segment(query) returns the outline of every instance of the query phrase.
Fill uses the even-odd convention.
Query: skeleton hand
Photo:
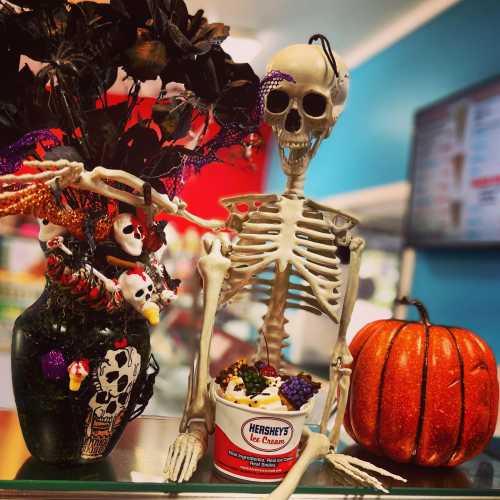
[[[306,470],[312,462],[325,457],[335,470],[335,476],[340,485],[350,485],[371,487],[383,492],[387,493],[386,489],[380,481],[366,472],[365,471],[373,472],[386,477],[401,481],[406,482],[404,478],[390,473],[369,463],[351,456],[333,453],[328,437],[323,434],[317,433],[313,433],[305,427],[303,435],[307,440],[304,448],[301,453],[298,461],[287,474],[285,478],[279,486],[269,495],[265,497],[268,500],[286,500],[293,494]]]
[[[399,481],[406,482],[406,479],[375,466],[370,463],[348,455],[338,454],[333,452],[326,455],[325,457],[334,468],[341,480],[345,483],[349,485],[370,487],[385,493],[389,493],[382,483],[382,482],[365,471],[373,472],[383,476],[391,478]]]
[[[193,422],[189,424],[190,432],[179,434],[174,442],[168,447],[167,457],[164,469],[164,474],[167,481],[181,482],[188,481],[196,470],[199,461],[205,453],[207,446],[207,434],[203,422]]]

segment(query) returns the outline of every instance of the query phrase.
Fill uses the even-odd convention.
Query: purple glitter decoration
[[[0,175],[11,174],[16,172],[21,167],[22,163],[31,152],[38,142],[46,150],[60,145],[60,142],[54,134],[47,129],[42,129],[40,130],[31,132],[26,134],[20,139],[14,143],[0,150]]]
[[[310,376],[302,374],[297,375],[299,376],[291,376],[282,384],[279,390],[280,394],[292,405],[295,410],[299,410],[303,405],[319,391],[321,384],[316,382],[313,382]]]
[[[264,76],[260,83],[257,99],[256,114],[256,118],[259,123],[262,120],[264,112],[265,106],[265,98],[268,93],[273,89],[277,88],[282,81],[286,81],[295,83],[294,78],[290,75],[277,70],[272,70]]]
[[[46,379],[55,381],[63,379],[67,374],[66,362],[62,352],[56,350],[52,350],[45,354],[41,356],[41,366],[43,374]]]

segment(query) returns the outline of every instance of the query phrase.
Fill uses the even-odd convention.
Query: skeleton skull
[[[145,238],[145,233],[144,229],[136,217],[128,213],[120,213],[114,220],[113,225],[114,237],[119,246],[128,254],[132,256],[140,256],[143,250],[143,241]]]
[[[61,235],[67,230],[62,226],[57,225],[50,222],[46,219],[38,219],[39,225],[39,234],[38,239],[42,242],[47,242],[53,238]]]
[[[277,137],[284,172],[288,176],[296,176],[304,174],[321,141],[328,136],[344,107],[348,92],[349,76],[347,68],[338,55],[334,54],[339,76],[337,77],[322,48],[318,45],[297,44],[287,47],[276,54],[267,67],[268,72],[277,71],[290,75],[294,82],[284,80],[266,95],[264,119],[272,128]]]
[[[121,274],[118,280],[119,285],[124,298],[133,308],[147,319],[152,325],[156,325],[159,321],[159,306],[152,300],[155,290],[154,285],[151,279],[146,273],[139,269],[132,269]]]

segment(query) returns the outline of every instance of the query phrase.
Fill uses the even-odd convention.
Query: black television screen
[[[414,246],[467,246],[471,245],[500,246],[500,76],[470,88],[417,112],[415,118],[411,175],[412,188],[407,226],[407,242]]]

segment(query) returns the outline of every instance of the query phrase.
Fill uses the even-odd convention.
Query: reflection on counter
[[[236,483],[219,477],[213,471],[211,454],[204,458],[193,479],[188,484],[162,483],[162,471],[166,449],[177,435],[178,418],[141,417],[128,426],[116,448],[108,458],[89,465],[63,469],[41,463],[31,458],[24,444],[15,411],[0,411],[0,424],[3,431],[0,435],[0,487],[8,490],[24,488],[50,490],[54,488],[72,491],[80,491],[101,489],[109,491],[174,492],[186,491],[240,493],[263,493],[271,490],[273,486]],[[480,488],[485,495],[494,495],[500,491],[500,462],[493,456],[483,454],[456,468],[435,469],[416,467],[410,464],[397,464],[368,454],[356,445],[340,451],[363,459],[402,475],[408,479],[408,483],[393,490],[396,494],[423,496],[431,493],[437,495],[467,495]],[[297,493],[350,494],[359,494],[363,491],[338,482],[327,463],[315,462],[303,477]],[[68,482],[53,483],[55,479]],[[96,487],[96,481],[103,484]]]

